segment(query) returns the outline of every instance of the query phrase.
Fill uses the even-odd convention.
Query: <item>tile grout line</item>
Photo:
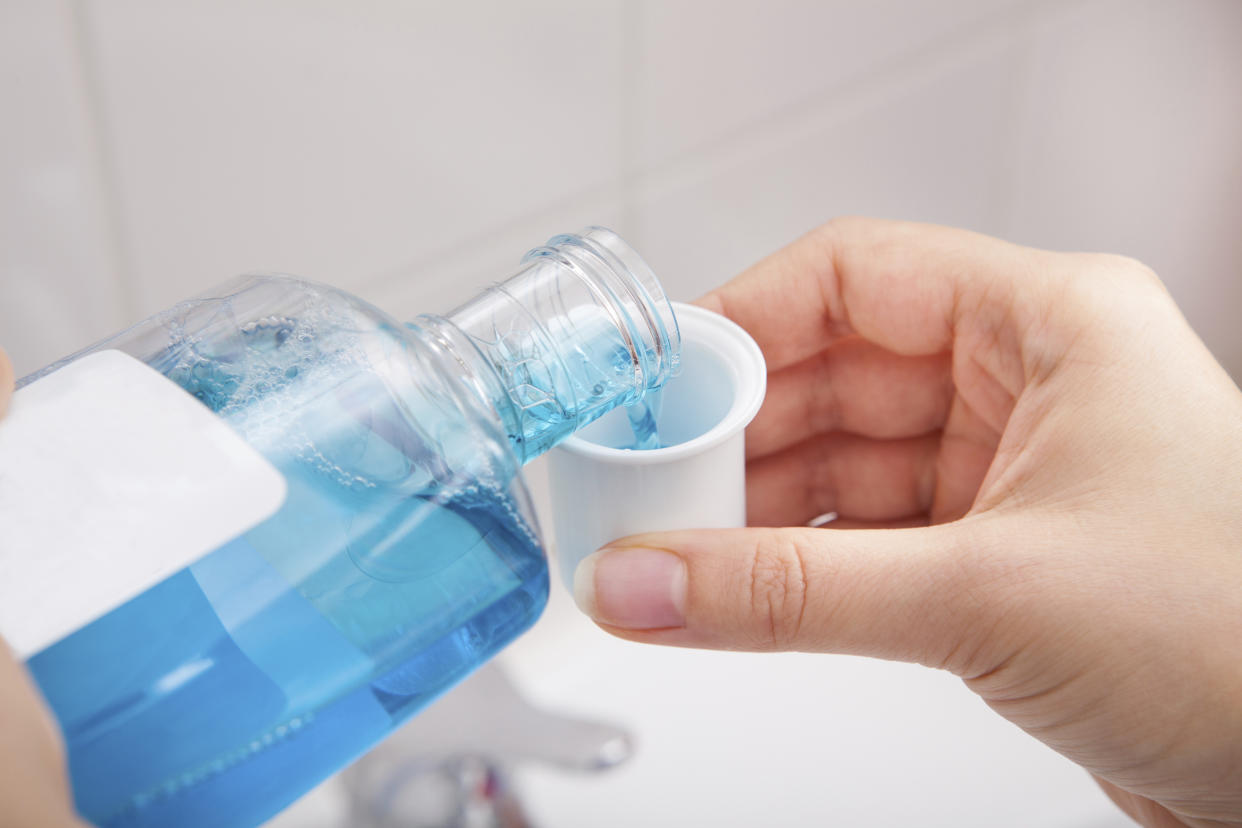
[[[1022,21],[1021,33],[1015,36],[1015,65],[1012,83],[1014,91],[1010,114],[1009,155],[1010,164],[1008,173],[996,187],[997,236],[1023,245],[1024,240],[1015,238],[1018,199],[1023,191],[1023,183],[1028,174],[1022,165],[1030,139],[1030,122],[1033,112],[1032,88],[1037,34],[1036,28],[1058,15],[1101,4],[1102,0],[1062,0],[1042,6],[1039,14],[1035,14]]]
[[[134,283],[133,258],[128,241],[113,143],[102,90],[99,83],[100,65],[92,37],[83,0],[64,0],[68,13],[70,34],[75,60],[75,68],[83,95],[94,165],[102,193],[102,209],[114,280],[127,324],[137,320],[143,314]]]
[[[1011,90],[1006,115],[1006,133],[1003,139],[1005,167],[990,188],[989,198],[995,225],[992,231],[999,237],[1013,241],[1014,223],[1023,176],[1022,161],[1025,155],[1026,124],[1029,117],[1031,104],[1030,76],[1034,37],[1033,28],[1038,24],[1039,18],[1030,18],[1015,24],[1013,34],[1014,42],[1009,83]]]
[[[621,73],[618,104],[620,127],[619,191],[620,233],[641,250],[643,241],[638,238],[638,209],[636,179],[639,106],[637,72],[643,58],[642,47],[643,0],[621,1],[620,8],[620,64]]]
[[[620,33],[617,55],[619,77],[617,85],[617,121],[619,140],[611,177],[602,184],[573,191],[490,227],[470,237],[423,254],[416,258],[372,273],[358,281],[359,288],[365,290],[383,290],[393,282],[425,268],[438,259],[466,257],[477,248],[478,239],[499,236],[557,214],[574,205],[596,201],[613,201],[618,208],[617,231],[641,250],[641,240],[636,239],[638,222],[636,175],[637,129],[637,84],[632,71],[639,59],[641,16],[640,3],[623,1],[618,4],[615,22]]]
[[[1011,45],[1019,42],[1018,31],[1058,10],[1079,5],[1083,0],[1037,0],[1017,12],[1009,11],[993,14],[905,53],[868,72],[808,96],[764,118],[642,169],[636,164],[636,128],[623,127],[621,154],[621,179],[573,192],[487,230],[487,237],[512,231],[578,203],[611,197],[621,199],[621,230],[641,250],[643,240],[636,236],[642,196],[703,180],[734,165],[739,157],[748,157],[788,141],[791,135],[812,132],[846,120],[892,90],[902,88],[932,67],[941,67],[959,59],[965,49],[985,47],[988,36],[1004,38]],[[361,281],[359,285],[376,290],[438,258],[459,256],[472,250],[477,242],[472,238],[432,251],[414,260],[374,273]],[[641,10],[622,14],[620,25],[630,28],[622,37],[622,61],[637,53],[640,39]],[[634,108],[624,116],[632,126],[637,121],[638,87],[631,77],[632,95],[622,98],[620,105]]]
[[[822,89],[763,117],[702,143],[678,152],[634,173],[634,187],[640,193],[680,187],[688,181],[701,180],[736,162],[736,157],[753,155],[758,147],[784,144],[790,135],[820,130],[829,124],[840,123],[884,94],[905,86],[921,75],[957,60],[966,49],[983,47],[988,37],[998,37],[1014,43],[1016,30],[1061,8],[1077,5],[1081,0],[1041,0],[1016,11],[997,12],[901,54],[869,71]]]
[[[1022,162],[1025,157],[1030,133],[1028,127],[1032,112],[1032,72],[1038,27],[1057,15],[1085,7],[1096,0],[1049,0],[1031,8],[1028,13],[1013,22],[1013,63],[1009,81],[1011,92],[1007,114],[1006,157],[1007,165],[1002,174],[998,175],[989,195],[995,222],[994,234],[1001,238],[1018,243],[1023,243],[1014,238],[1018,199],[1021,193],[1025,172]]]

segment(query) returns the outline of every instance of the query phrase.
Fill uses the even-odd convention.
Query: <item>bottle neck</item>
[[[657,279],[638,255],[616,233],[597,227],[579,234],[558,236],[525,256],[518,272],[445,316],[420,316],[414,324],[428,342],[454,360],[468,386],[498,415],[519,460],[528,461],[617,406],[637,403],[649,392],[659,389],[679,369],[680,337],[670,303]]]

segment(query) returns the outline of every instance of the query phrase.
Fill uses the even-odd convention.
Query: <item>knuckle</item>
[[[755,546],[749,574],[749,595],[752,624],[761,649],[783,650],[789,648],[798,641],[808,598],[807,568],[804,554],[796,540],[781,532],[764,534]]]
[[[1161,280],[1153,270],[1135,259],[1114,254],[1062,254],[1067,256],[1068,267],[1061,272],[1060,287],[1064,289],[1056,294],[1053,301],[1057,318],[1072,324],[1079,333],[1096,332],[1103,347],[1114,348],[1116,336],[1132,336],[1135,325],[1142,326],[1155,319],[1167,319],[1176,306]],[[1080,335],[1073,340],[1077,343],[1094,339],[1094,335],[1086,337]]]
[[[1158,281],[1158,277],[1151,268],[1139,260],[1125,255],[1113,254],[1101,254],[1105,266],[1128,278],[1138,278]]]
[[[1135,283],[1146,286],[1163,288],[1163,284],[1159,277],[1153,269],[1137,259],[1122,255],[1105,254],[1101,258],[1101,269],[1110,274],[1115,278],[1126,283]]]
[[[1093,281],[1102,283],[1107,287],[1119,289],[1151,288],[1165,291],[1164,284],[1154,270],[1137,259],[1117,254],[1090,253],[1092,254],[1072,254],[1071,258],[1075,264],[1074,271],[1092,276]]]
[[[940,630],[936,640],[927,647],[928,655],[924,663],[965,678],[973,678],[993,672],[1006,657],[1005,644],[1013,640],[1015,620],[1022,614],[1022,582],[1028,579],[1017,562],[994,550],[976,548],[960,550],[953,556],[932,583],[933,596],[926,611],[931,626]]]
[[[832,234],[859,224],[859,217],[848,215],[837,215],[830,218],[819,226],[818,231],[827,234]]]
[[[875,221],[861,216],[839,215],[831,218],[809,232],[811,236],[817,238],[821,245],[827,250],[832,250],[841,239],[855,237],[864,232]]]

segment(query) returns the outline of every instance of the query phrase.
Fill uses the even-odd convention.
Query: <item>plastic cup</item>
[[[766,388],[766,365],[761,351],[749,334],[727,318],[696,306],[674,303],[682,339],[681,374],[665,384],[659,426],[662,448],[649,450],[622,448],[635,440],[625,411],[618,408],[571,436],[547,454],[556,553],[563,580],[572,592],[573,573],[578,562],[607,542],[634,533],[679,529],[732,528],[746,525],[744,431],[761,406]]]

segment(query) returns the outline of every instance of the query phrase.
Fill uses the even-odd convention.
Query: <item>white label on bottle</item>
[[[23,660],[108,612],[274,514],[284,500],[287,486],[280,472],[205,406],[149,366],[118,350],[90,354],[26,386],[14,395],[7,418],[0,420],[0,634]]]

